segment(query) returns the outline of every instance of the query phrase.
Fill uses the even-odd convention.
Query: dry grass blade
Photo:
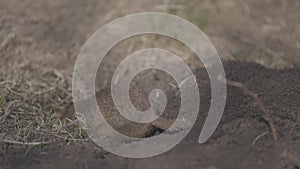
[[[0,123],[3,123],[4,121],[7,117],[8,115],[9,117],[9,113],[10,115],[13,111],[13,108],[10,108],[9,110],[5,112],[3,116],[0,117]]]
[[[253,141],[251,145],[254,146],[258,140],[262,138],[263,137],[269,133],[267,132],[265,132],[261,134],[256,137]]]
[[[52,142],[22,142],[10,140],[3,139],[5,140],[2,140],[3,143],[16,144],[20,145],[33,146],[45,144],[49,144]]]
[[[60,114],[65,111],[65,107],[71,103],[71,94],[68,89],[68,85],[66,80],[62,73],[54,69],[50,69],[50,70],[32,66],[28,69],[25,70],[17,64],[20,60],[11,59],[6,62],[0,62],[0,111],[0,136],[1,134],[0,143],[6,143],[18,145],[28,145],[26,146],[45,144],[55,141],[53,138],[61,139],[64,138],[75,140],[85,138],[85,135],[79,129],[77,122],[69,123],[64,128],[66,122],[59,123]],[[35,141],[42,140],[46,142],[35,142]],[[5,59],[0,57],[0,61]],[[22,58],[19,62],[23,62]],[[59,135],[61,137],[55,137]]]
[[[12,34],[12,33],[8,35],[0,44],[0,51],[1,51],[6,48],[9,43],[15,36],[15,34]]]

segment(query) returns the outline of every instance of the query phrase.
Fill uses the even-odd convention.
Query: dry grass
[[[0,143],[18,144],[25,145],[37,145],[52,142],[58,140],[73,140],[85,138],[85,135],[76,123],[71,126],[69,124],[71,120],[60,120],[61,115],[67,106],[71,104],[71,93],[70,86],[61,73],[54,69],[49,70],[45,69],[39,65],[34,65],[21,54],[18,54],[14,49],[17,44],[17,40],[13,38],[8,39],[4,38],[5,44],[0,52],[1,57],[0,58]]]

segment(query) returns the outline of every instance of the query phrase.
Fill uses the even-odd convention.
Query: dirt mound
[[[278,136],[278,141],[275,142],[271,132],[269,124],[266,120],[262,111],[258,106],[252,96],[247,94],[241,88],[228,85],[228,90],[227,101],[224,114],[221,123],[211,139],[204,144],[198,144],[197,141],[202,125],[210,105],[210,86],[205,69],[197,69],[195,72],[199,85],[201,97],[201,103],[199,117],[198,121],[188,136],[176,147],[170,151],[160,156],[142,160],[128,159],[115,156],[104,151],[91,142],[75,143],[54,143],[45,147],[35,147],[20,149],[16,149],[9,147],[5,155],[0,161],[3,169],[18,168],[75,168],[142,168],[191,168],[224,169],[241,168],[245,169],[260,168],[282,168],[295,169],[300,167],[300,150],[299,146],[300,142],[300,106],[299,108],[300,79],[299,68],[287,70],[276,70],[268,69],[257,64],[241,62],[225,62],[224,65],[226,73],[228,79],[242,83],[250,90],[255,93],[269,112]],[[179,110],[175,103],[173,105],[174,110]]]

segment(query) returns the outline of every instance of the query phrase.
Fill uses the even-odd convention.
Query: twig
[[[248,89],[247,87],[240,82],[232,81],[227,79],[227,84],[236,87],[241,88],[247,94],[251,96],[258,105],[259,107],[262,111],[264,115],[264,119],[266,120],[271,131],[274,139],[276,142],[278,139],[277,133],[272,120],[270,114],[270,113],[266,108],[261,100],[257,95],[257,94]]]
[[[254,146],[259,139],[268,134],[268,132],[265,132],[261,134],[256,137],[253,141],[251,145]]]
[[[49,144],[52,142],[22,142],[10,140],[8,140],[5,139],[1,141],[4,143],[14,144],[23,145],[31,145],[32,146],[44,144]]]

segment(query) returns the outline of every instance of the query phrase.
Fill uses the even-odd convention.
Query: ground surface
[[[0,169],[25,168],[85,168],[195,168],[211,169],[252,168],[280,168],[295,169],[300,168],[300,108],[299,104],[300,82],[299,66],[300,38],[300,2],[296,0],[288,1],[275,0],[255,1],[232,0],[228,1],[171,1],[168,5],[160,1],[134,2],[127,0],[118,1],[92,0],[55,0],[51,1],[15,0],[0,1],[0,142]],[[170,151],[160,156],[141,160],[126,159],[107,153],[86,138],[76,123],[71,123],[71,127],[65,127],[74,117],[71,100],[71,82],[73,67],[80,49],[88,37],[101,26],[115,18],[131,13],[154,10],[177,14],[188,19],[201,28],[212,40],[222,59],[228,79],[240,82],[257,95],[271,115],[271,119],[279,139],[275,142],[269,124],[263,112],[251,95],[240,88],[228,84],[228,99],[222,121],[212,138],[206,144],[198,144],[197,139],[208,109],[210,95],[206,72],[201,67],[201,63],[195,64],[190,54],[185,53],[186,49],[176,48],[176,44],[159,39],[161,47],[171,46],[170,50],[181,56],[192,68],[199,82],[201,97],[201,108],[197,122],[189,136],[179,145]],[[103,69],[99,71],[98,83],[106,85],[117,63],[131,52],[146,47],[154,47],[148,40],[158,40],[154,37],[142,37],[121,44],[107,55]],[[138,88],[146,89],[153,79],[144,79],[147,75],[139,77],[143,82],[136,84]],[[170,113],[179,109],[175,100],[169,107]],[[46,145],[28,146],[22,144],[40,142],[51,143]],[[139,105],[139,100],[144,100],[145,96],[139,96],[132,100]],[[161,78],[154,78],[158,81],[157,85],[162,85]]]

